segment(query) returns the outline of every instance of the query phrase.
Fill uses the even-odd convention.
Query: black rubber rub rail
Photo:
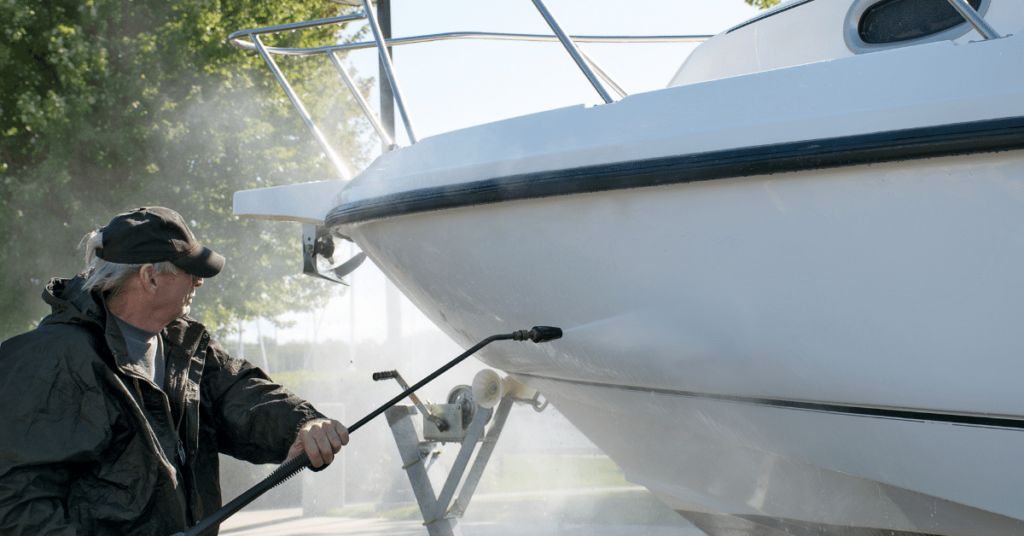
[[[560,378],[520,373],[520,375],[539,379],[590,387],[594,387],[651,394],[762,406],[781,409],[819,412],[861,417],[892,419],[979,427],[998,428],[1024,431],[1024,417],[948,413],[906,408],[890,408],[861,406],[815,401],[799,400],[720,394],[596,382]]]
[[[510,201],[742,177],[979,153],[1024,149],[1024,117],[1000,119],[768,145],[523,174],[452,185],[418,189],[341,205],[326,216],[327,227],[376,219],[455,208]]]

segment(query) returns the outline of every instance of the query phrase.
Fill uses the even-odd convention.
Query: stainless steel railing
[[[388,47],[457,39],[475,39],[547,42],[560,41],[605,103],[615,102],[605,84],[623,99],[628,94],[575,43],[581,42],[600,43],[641,43],[702,42],[713,36],[707,35],[644,36],[570,36],[562,28],[542,0],[531,0],[554,34],[548,35],[484,32],[451,32],[401,38],[385,39],[368,0],[344,1],[349,5],[361,1],[365,12],[342,16],[238,31],[229,36],[229,42],[239,48],[259,52],[331,163],[341,178],[350,179],[353,173],[338,156],[322,133],[274,60],[274,56],[306,56],[324,54],[330,59],[346,87],[351,91],[360,107],[388,150],[397,148],[395,142],[372,111],[365,98],[359,91],[337,54],[341,52],[376,47],[384,70],[394,94],[395,103],[401,115],[410,143],[415,144],[418,138],[407,110],[389,52]],[[263,35],[342,24],[366,18],[375,40],[304,48],[285,48],[265,46],[259,37]],[[1000,38],[999,34],[964,0],[947,0],[985,39]]]
[[[384,68],[398,108],[408,135],[410,143],[414,144],[418,141],[411,121],[408,115],[397,79],[394,74],[394,68],[391,60],[390,53],[386,44],[380,27],[368,0],[363,0],[364,12],[368,19],[370,28],[373,34],[380,59]]]
[[[403,98],[388,47],[399,46],[446,40],[473,39],[545,42],[561,42],[606,104],[614,101],[605,84],[622,98],[628,95],[614,80],[577,46],[578,42],[601,43],[661,43],[704,42],[712,35],[644,36],[570,36],[562,29],[541,0],[531,0],[556,35],[483,32],[451,32],[401,38],[385,39],[368,0],[362,0],[364,12],[343,16],[243,30],[232,33],[228,41],[238,48],[258,52],[265,61],[340,177],[347,180],[352,177],[352,171],[337,154],[315,123],[299,97],[275,61],[274,56],[299,56],[326,55],[337,70],[342,81],[353,95],[363,112],[386,147],[393,150],[397,146],[356,86],[337,53],[376,47],[383,67],[394,94],[395,100],[411,144],[417,143],[418,139]],[[267,47],[260,38],[264,35],[343,24],[367,18],[374,40],[303,48]]]
[[[996,39],[1000,37],[991,25],[988,24],[966,0],[948,0],[955,10],[968,21],[983,38],[987,40],[992,39]]]
[[[432,34],[420,36],[386,39],[387,46],[398,46],[447,40],[468,39],[499,40],[537,42],[559,42],[558,36],[535,34],[461,31]],[[569,37],[576,43],[668,43],[703,42],[710,38],[710,35],[649,36],[596,36],[577,35]],[[293,56],[304,56],[320,54],[330,51],[339,52],[377,47],[375,40],[351,43],[343,43],[318,47],[294,48],[267,47],[267,50],[276,55]],[[230,35],[228,40],[238,48],[253,51],[257,50],[254,44],[242,40],[252,33],[259,35],[288,31],[287,29],[272,31],[277,25],[255,30],[241,30]],[[303,26],[307,28],[323,26],[365,18],[361,13],[349,16],[327,19],[321,19],[322,23],[315,26]],[[310,21],[296,24],[308,24],[321,21]]]
[[[612,98],[591,68],[591,63],[588,58],[585,58],[571,37],[564,31],[545,5],[542,0],[532,0],[535,6],[559,40],[598,93],[606,103],[613,103]]]

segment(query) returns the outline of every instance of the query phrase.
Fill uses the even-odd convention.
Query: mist
[[[369,262],[354,273],[349,290],[297,276],[301,266],[298,225],[238,220],[230,216],[230,197],[234,190],[333,178],[324,160],[295,116],[280,117],[268,104],[264,88],[232,87],[221,79],[202,80],[198,75],[177,88],[160,87],[160,91],[180,95],[173,115],[166,113],[147,130],[148,119],[138,119],[139,131],[154,132],[144,143],[125,145],[137,161],[125,158],[120,167],[101,166],[87,174],[78,161],[61,162],[67,199],[25,195],[7,232],[14,236],[31,234],[32,255],[20,258],[12,248],[2,270],[25,289],[7,283],[10,304],[33,303],[7,327],[10,335],[45,313],[37,298],[42,285],[52,276],[71,277],[81,267],[80,252],[73,248],[82,235],[106,223],[115,214],[141,205],[164,205],[179,211],[193,226],[200,241],[229,257],[228,267],[199,290],[192,314],[208,325],[228,351],[252,361],[328,415],[352,423],[401,391],[396,382],[372,382],[371,372],[398,369],[410,385],[463,351],[403,298],[399,299],[400,322],[387,315],[388,291],[384,276]],[[551,405],[541,414],[526,406],[516,405],[461,525],[466,534],[561,532],[570,528],[605,526],[633,534],[681,533],[690,527],[643,488],[627,482],[621,470]],[[319,473],[305,471],[255,502],[242,514],[286,509],[304,518],[333,518],[343,525],[351,520],[392,520],[413,533],[425,533],[389,428],[382,416],[357,432],[332,467]],[[367,165],[368,129],[363,119],[353,118],[351,100],[343,95],[340,106],[323,105],[338,94],[325,94],[306,103],[348,151],[341,151],[355,168]],[[225,503],[269,473],[273,466],[253,466],[225,456],[222,460],[222,485]],[[453,386],[469,383],[483,365],[471,358],[421,390],[421,398],[443,404]],[[158,99],[135,101],[130,108],[152,118],[172,107]],[[446,445],[437,463],[450,466],[459,445]],[[248,529],[235,519],[221,534],[246,534]],[[236,331],[238,317],[260,317],[259,328],[251,321]],[[304,97],[316,96],[316,90],[296,85]],[[312,312],[287,313],[302,304],[312,306]],[[89,138],[92,128],[67,138]],[[61,221],[55,224],[50,212],[59,212]],[[272,86],[276,101],[285,101]]]
[[[293,322],[292,328],[272,330],[266,320],[260,322],[264,345],[261,351],[254,321],[245,325],[242,349],[245,358],[262,367],[265,355],[271,376],[314,404],[321,411],[346,423],[353,423],[402,391],[395,380],[373,382],[372,373],[396,368],[410,386],[463,352],[393,287],[376,267],[368,261],[351,275],[352,287],[334,286],[324,307],[312,312],[283,315],[281,320]],[[465,535],[498,534],[558,534],[569,530],[591,534],[702,534],[643,487],[627,481],[621,469],[550,404],[541,412],[518,402],[513,406],[498,442],[460,526]],[[323,472],[304,471],[266,494],[225,524],[222,534],[255,535],[271,526],[280,535],[305,522],[327,523],[324,534],[344,533],[346,527],[368,522],[382,530],[427,534],[390,429],[383,415],[354,432],[336,462]],[[424,402],[445,403],[452,387],[471,384],[474,375],[486,366],[472,356],[417,392]],[[222,483],[225,503],[268,474],[276,466],[254,466],[222,456]],[[457,443],[444,444],[436,462],[449,469],[461,447]],[[238,339],[226,339],[225,346],[237,355]],[[259,529],[255,521],[281,519]],[[529,326],[508,326],[509,331]],[[401,405],[413,405],[407,398]]]

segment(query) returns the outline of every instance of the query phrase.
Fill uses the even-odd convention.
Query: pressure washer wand
[[[311,465],[307,453],[303,453],[286,461],[264,479],[200,522],[184,533],[177,533],[171,536],[201,536],[215,527],[272,488]],[[531,340],[538,343],[561,338],[563,332],[559,327],[537,326],[529,330],[521,330],[508,334],[493,335],[483,340],[389,401],[347,428],[349,435],[385,411],[490,343],[497,340]]]

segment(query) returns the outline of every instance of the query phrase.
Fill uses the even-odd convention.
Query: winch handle
[[[218,510],[183,533],[176,533],[171,536],[202,536],[269,490],[311,465],[307,454],[304,452],[299,455],[286,461],[261,481]],[[528,331],[522,330],[507,334],[493,335],[483,340],[355,423],[348,427],[348,434],[352,433],[397,403],[492,342],[498,340],[531,340],[538,343],[560,338],[562,334],[561,328],[538,326]]]
[[[449,424],[442,418],[432,413],[414,393],[410,393],[409,397],[416,407],[424,416],[427,419],[437,427],[439,431],[444,432],[449,428]],[[388,379],[395,379],[403,389],[409,389],[409,386],[398,372],[397,370],[392,370],[388,371],[376,372],[372,374],[373,381],[382,381]]]

